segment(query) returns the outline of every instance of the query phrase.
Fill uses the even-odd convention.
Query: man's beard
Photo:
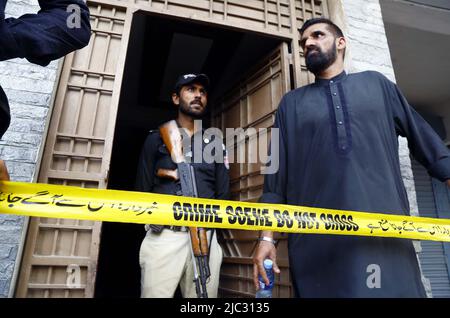
[[[194,118],[195,119],[199,119],[203,118],[204,112],[205,114],[206,109],[204,106],[202,109],[202,111],[200,112],[193,111],[190,106],[190,105],[185,102],[180,100],[180,104],[179,108],[180,112],[184,114]],[[201,103],[200,101],[199,103]],[[203,107],[203,103],[202,105]]]
[[[308,70],[312,73],[316,75],[327,69],[331,64],[333,64],[337,57],[337,52],[336,43],[333,42],[332,48],[326,52],[322,52],[320,48],[315,48],[309,49],[308,53],[306,57],[306,65]],[[310,54],[315,51],[317,53]]]

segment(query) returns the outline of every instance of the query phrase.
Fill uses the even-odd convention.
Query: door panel
[[[65,58],[51,119],[38,182],[94,188],[106,188],[111,149],[120,83],[123,70],[124,53],[127,45],[129,28],[132,19],[128,17],[126,9],[120,7],[96,5],[88,2],[91,13],[92,36],[89,45],[83,49],[73,53]],[[93,297],[100,234],[101,222],[61,219],[31,218],[16,295],[18,297]]]

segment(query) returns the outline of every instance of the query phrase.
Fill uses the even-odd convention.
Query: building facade
[[[323,16],[329,17],[344,29],[349,41],[346,59],[347,72],[376,70],[402,85],[410,102],[418,101],[418,110],[426,111],[445,141],[450,115],[444,107],[450,100],[443,91],[435,106],[420,103],[420,97],[431,92],[414,95],[416,83],[409,80],[408,69],[414,65],[402,64],[405,49],[401,33],[424,32],[428,25],[412,30],[408,18],[415,14],[431,19],[449,14],[450,9],[438,0],[431,6],[415,1],[384,0],[87,0],[91,13],[92,36],[89,46],[43,68],[20,60],[0,62],[0,82],[10,100],[13,123],[0,143],[0,155],[7,163],[13,181],[37,182],[86,187],[132,190],[139,151],[148,131],[175,115],[169,101],[170,87],[179,73],[202,72],[209,74],[213,84],[210,106],[210,124],[219,128],[252,127],[256,128],[271,127],[278,102],[285,92],[313,81],[313,76],[307,72],[299,42],[298,29],[307,18]],[[143,234],[143,226],[59,219],[27,218],[0,214],[0,297],[84,297],[139,296],[138,248]],[[257,233],[231,230],[220,233],[225,255],[219,292],[226,297],[253,297],[251,258]],[[448,191],[428,178],[410,158],[406,142],[400,142],[401,166],[413,214],[441,217],[448,204]],[[416,245],[430,295],[450,297],[448,244],[429,242]],[[230,168],[232,196],[234,200],[255,201],[261,193],[263,180],[258,163],[234,163]],[[279,259],[282,274],[273,291],[278,298],[292,296],[288,267],[286,236],[280,235]],[[37,1],[8,0],[6,15],[15,16],[38,10]],[[444,19],[438,31],[449,33]],[[117,278],[123,270],[130,274],[125,278]]]

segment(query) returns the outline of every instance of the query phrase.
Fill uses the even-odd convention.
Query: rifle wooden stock
[[[165,123],[159,127],[159,131],[162,139],[168,150],[171,155],[172,159],[175,163],[185,162],[185,159],[183,155],[182,146],[182,142],[181,135],[174,119]]]
[[[196,256],[208,256],[209,252],[209,247],[207,237],[206,229],[202,228],[193,227],[189,227],[191,238],[192,245],[195,257]]]
[[[161,169],[158,169],[156,174],[157,174],[158,177],[163,178],[172,179],[170,180],[178,181],[179,179],[178,173],[177,169],[173,170],[168,169],[164,169],[160,168]]]

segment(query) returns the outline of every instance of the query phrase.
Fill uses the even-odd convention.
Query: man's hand
[[[446,180],[446,183],[449,188],[450,186],[450,179]]]
[[[256,249],[253,259],[253,267],[254,265],[253,274],[253,278],[255,289],[258,290],[259,286],[258,274],[261,275],[265,283],[268,285],[269,283],[263,264],[263,262],[266,258],[273,260],[273,269],[275,273],[279,274],[280,270],[276,262],[276,248],[274,244],[270,242],[264,241],[260,241]]]
[[[10,179],[9,175],[5,162],[2,160],[0,160],[0,181],[9,181]]]

